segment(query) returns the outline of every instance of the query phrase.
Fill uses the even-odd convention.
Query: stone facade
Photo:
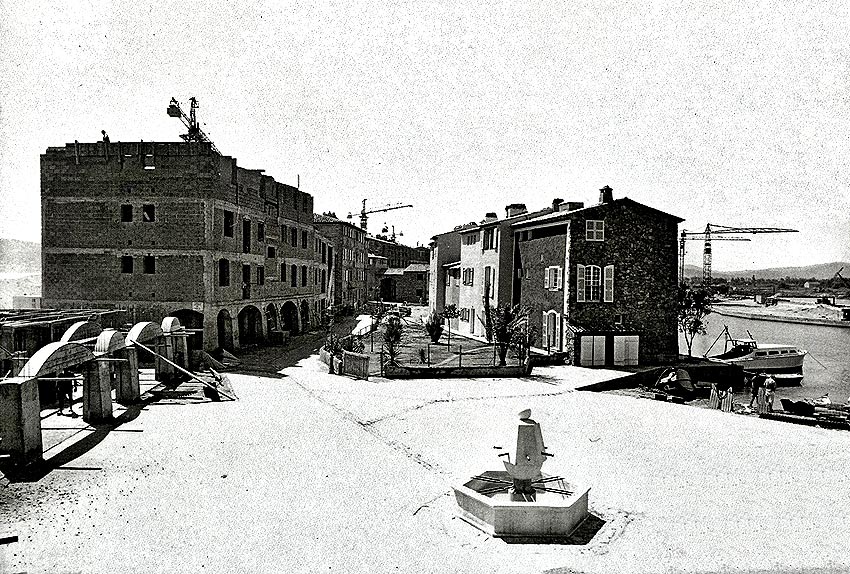
[[[603,188],[604,202],[590,207],[560,211],[513,225],[516,255],[514,265],[514,301],[531,309],[530,321],[539,331],[539,346],[552,350],[571,351],[576,364],[601,365],[658,363],[674,358],[678,352],[676,295],[677,289],[677,228],[682,219],[659,211],[626,198],[616,200],[610,199],[610,188]]]
[[[99,142],[50,147],[41,157],[43,305],[60,308],[97,306],[126,309],[129,321],[158,320],[172,314],[189,327],[203,330],[202,341],[193,338],[193,346],[231,348],[266,340],[270,334],[285,330],[297,333],[313,325],[326,305],[320,278],[329,268],[320,256],[329,249],[327,240],[315,234],[312,196],[260,172],[237,167],[236,159],[216,153],[208,143]]]
[[[314,221],[316,228],[328,238],[335,247],[332,255],[333,305],[343,308],[348,308],[356,311],[365,305],[367,298],[367,265],[366,232],[353,224],[336,218],[330,215],[315,214]]]

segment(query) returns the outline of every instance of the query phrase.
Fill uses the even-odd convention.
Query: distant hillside
[[[799,278],[824,280],[831,279],[840,268],[844,267],[843,276],[850,279],[850,262],[835,262],[823,264],[797,267],[781,267],[756,270],[724,271],[712,270],[712,276],[717,278],[750,277],[754,275],[758,278],[769,279],[780,279],[786,277]],[[702,267],[691,265],[685,265],[685,276],[690,277],[702,277]]]
[[[10,239],[0,238],[0,273],[41,273],[41,247],[39,243]]]

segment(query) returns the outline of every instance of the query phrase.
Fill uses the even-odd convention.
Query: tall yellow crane
[[[383,212],[404,208],[413,207],[413,204],[405,204],[399,203],[386,205],[378,208],[367,210],[366,207],[366,203],[367,199],[362,199],[362,208],[359,214],[361,228],[365,231],[367,227],[368,214]],[[353,218],[356,214],[350,212],[347,217],[349,219]]]
[[[750,241],[750,239],[739,235],[748,234],[777,233],[795,232],[799,231],[794,229],[767,227],[732,227],[708,223],[704,232],[690,232],[683,230],[680,235],[680,267],[679,282],[682,283],[684,279],[684,269],[685,241],[690,240],[704,240],[703,263],[703,286],[707,288],[711,286],[712,241]]]

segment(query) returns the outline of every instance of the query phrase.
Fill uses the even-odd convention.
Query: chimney
[[[561,211],[572,211],[584,208],[584,202],[565,202],[567,203],[560,205]]]
[[[608,203],[613,201],[613,190],[610,186],[606,185],[606,186],[600,189],[600,197],[599,202],[600,204],[604,203]]]
[[[487,223],[498,220],[498,215],[494,212],[489,212],[485,214],[485,217],[482,223]]]
[[[514,203],[506,206],[506,217],[509,218],[518,215],[522,214],[527,213],[527,209],[525,204],[521,203]]]
[[[554,198],[552,202],[552,211],[555,212],[559,211],[559,206],[563,203],[563,199],[561,198]]]

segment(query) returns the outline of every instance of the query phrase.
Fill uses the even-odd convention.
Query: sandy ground
[[[814,319],[840,321],[842,317],[841,307],[819,304],[812,299],[805,300],[799,299],[790,301],[780,301],[776,304],[768,307],[759,304],[752,300],[746,300],[726,301],[715,304],[715,310],[721,313],[725,311],[730,312],[740,312],[752,315],[783,317],[802,319]]]
[[[524,379],[427,381],[360,381],[327,375],[325,366],[312,357],[284,370],[282,378],[231,375],[239,402],[147,405],[109,433],[75,420],[81,447],[65,442],[47,452],[49,471],[41,478],[0,486],[0,529],[18,534],[20,542],[6,547],[7,572],[61,572],[595,572],[847,572],[850,568],[848,509],[850,498],[850,433],[797,426],[623,396],[573,391],[574,387],[607,378],[611,373],[571,367],[547,367]],[[457,518],[451,485],[483,470],[500,468],[492,448],[512,435],[515,413],[528,406],[541,424],[548,451],[555,453],[543,470],[591,487],[591,511],[606,522],[588,545],[513,545],[487,536]]]

